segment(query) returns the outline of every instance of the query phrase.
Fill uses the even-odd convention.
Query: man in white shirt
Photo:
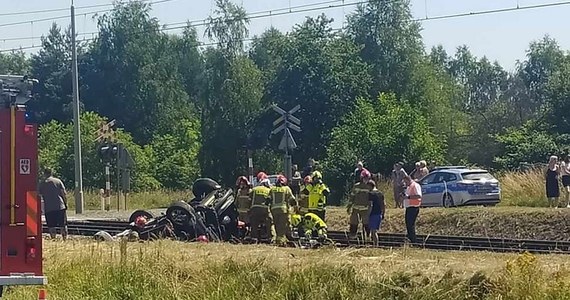
[[[409,240],[413,243],[417,243],[417,239],[415,229],[415,225],[419,212],[421,204],[422,193],[421,186],[409,176],[406,175],[403,179],[407,187],[406,189],[404,202],[405,214],[405,219],[407,231],[407,236]]]

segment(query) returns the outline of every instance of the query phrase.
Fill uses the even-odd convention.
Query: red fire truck
[[[47,278],[43,275],[42,254],[42,229],[41,206],[37,193],[38,177],[38,143],[37,126],[27,121],[26,104],[31,98],[33,84],[38,80],[33,80],[25,76],[0,75],[0,298],[4,286],[21,285],[47,285]]]

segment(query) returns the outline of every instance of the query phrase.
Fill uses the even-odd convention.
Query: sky
[[[547,34],[556,39],[564,50],[570,50],[570,36],[563,28],[570,28],[570,4],[550,7],[444,19],[429,19],[434,17],[483,11],[555,3],[567,3],[562,0],[411,0],[413,17],[421,20],[422,35],[427,49],[441,44],[451,55],[459,45],[467,45],[477,57],[487,56],[492,61],[497,61],[508,70],[514,70],[517,60],[523,60],[530,42],[541,38]],[[272,26],[282,31],[289,31],[308,16],[316,16],[323,13],[335,20],[332,27],[340,28],[344,25],[345,17],[355,10],[355,3],[364,0],[232,0],[238,4],[243,5],[247,12],[253,16],[262,16],[251,20],[249,28],[251,37],[258,35]],[[70,24],[69,10],[20,15],[11,15],[14,13],[69,8],[71,0],[0,0],[0,50],[40,45],[40,36],[45,35],[53,21],[65,28]],[[214,9],[213,0],[145,0],[154,2],[152,13],[162,24],[176,24],[169,27],[179,27],[181,23],[191,20],[195,24],[208,17]],[[112,3],[112,0],[75,0],[77,33],[83,38],[90,38],[97,29],[93,12],[109,9],[113,6],[103,6],[91,8],[80,7]],[[203,36],[203,25],[196,28],[205,43],[211,42]],[[37,52],[38,48],[26,49],[27,53]],[[167,32],[179,33],[181,29],[172,29]],[[55,17],[63,17],[56,20],[44,20]],[[24,23],[15,25],[10,23]]]

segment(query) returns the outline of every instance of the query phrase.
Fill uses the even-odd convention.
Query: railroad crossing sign
[[[301,120],[292,115],[300,109],[300,105],[295,106],[292,110],[286,111],[276,105],[272,105],[273,110],[282,115],[272,123],[275,127],[282,122],[284,123],[272,131],[272,134],[276,134],[284,130],[283,136],[279,145],[279,149],[288,152],[288,150],[292,150],[297,148],[297,145],[291,133],[291,129],[297,132],[301,132],[300,123],[301,125]]]
[[[116,121],[117,120],[112,120],[111,122],[105,123],[101,122],[100,125],[101,127],[94,133],[98,135],[98,136],[95,141],[100,142],[105,140],[107,141],[114,142],[116,141],[115,132],[113,128],[111,128],[115,125]]]

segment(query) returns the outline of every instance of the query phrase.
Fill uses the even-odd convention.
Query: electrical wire
[[[437,16],[415,19],[415,21],[423,22],[424,21],[449,19],[481,15],[499,13],[511,12],[519,10],[529,10],[552,7],[570,5],[570,1],[561,1],[563,2],[550,3],[533,5],[512,7],[510,8],[497,9],[481,11],[462,13]],[[163,29],[164,31],[184,28],[188,26],[195,27],[206,25],[206,19],[202,20],[199,20],[200,24],[192,24],[192,21],[184,22],[190,25],[172,27]],[[40,46],[29,46],[27,47],[23,47],[10,49],[0,50],[0,52],[7,52],[32,49],[42,47]],[[297,11],[285,12],[277,15],[286,15],[292,13],[306,12],[320,9],[324,9],[320,7],[319,8],[307,9]],[[265,17],[272,17],[276,14],[267,14],[267,15],[247,17],[253,19]],[[369,1],[362,1],[360,2],[350,3],[350,5],[356,5],[365,3]],[[182,24],[183,22],[176,23],[166,24],[163,26],[168,26]],[[343,7],[342,5],[330,6],[326,8]],[[94,40],[94,37],[89,39],[83,39],[86,41]],[[326,1],[329,2],[338,2],[339,0],[335,1]],[[208,44],[202,44],[201,46],[210,45]],[[251,40],[250,38],[243,41]],[[212,43],[214,46],[216,43]]]
[[[71,9],[68,7],[64,8],[47,9],[43,10],[27,11],[16,12],[0,13],[0,16],[11,16],[24,15],[37,14],[55,12],[68,11]],[[78,10],[94,8],[113,6],[113,2],[108,4],[98,4],[94,5],[76,6],[75,9]],[[144,2],[149,1],[153,1],[151,0],[139,0]],[[169,0],[166,2],[170,1],[174,1],[172,0]]]
[[[53,20],[66,19],[70,17],[69,14],[65,14],[67,15],[62,15],[53,17],[49,17],[37,19],[30,20],[20,21],[9,23],[4,23],[0,24],[0,27],[16,26],[17,25],[27,24],[33,22],[42,22],[49,21]],[[94,14],[112,11],[115,8],[111,8],[109,9],[99,10],[95,11],[85,12],[80,13],[81,15]],[[153,5],[157,4],[174,1],[176,0],[155,0],[157,1],[152,1],[148,3]]]
[[[330,1],[325,1],[308,5],[300,5],[289,8],[284,8],[273,10],[255,12],[246,17],[249,19],[255,19],[300,13],[321,10],[330,9],[347,6],[352,6],[366,3],[369,1],[364,1],[345,3],[341,0],[328,0]],[[208,23],[208,19],[203,19],[199,20],[164,24],[161,26],[166,27],[161,30],[166,31],[186,28],[189,27],[197,27],[206,26]],[[20,50],[27,50],[42,47],[39,45],[37,46],[28,46],[24,47],[0,50],[0,52],[8,52]],[[317,5],[329,4],[342,1],[344,4],[337,5],[319,6],[321,7],[307,8]],[[29,37],[25,38],[13,38],[10,40],[25,39],[32,39]],[[84,33],[84,35],[99,33],[97,32]],[[284,11],[279,13],[273,14],[272,11]],[[90,41],[95,39],[93,38],[86,39],[82,41]],[[0,41],[7,41],[11,39],[0,39]],[[299,10],[292,10],[295,8],[303,8]],[[173,26],[178,25],[180,26]]]

